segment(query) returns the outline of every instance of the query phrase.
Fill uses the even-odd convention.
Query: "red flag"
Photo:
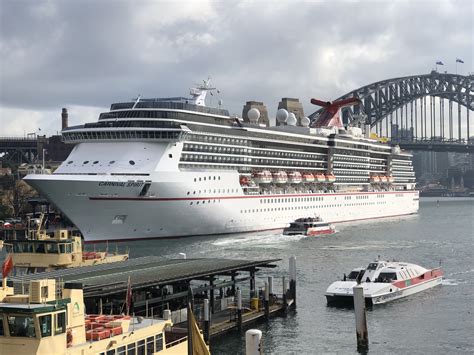
[[[10,253],[5,260],[2,266],[2,274],[3,278],[6,278],[9,274],[13,268],[13,261]]]
[[[126,297],[126,305],[127,315],[129,315],[132,301],[132,292],[130,276],[129,275],[128,281]]]

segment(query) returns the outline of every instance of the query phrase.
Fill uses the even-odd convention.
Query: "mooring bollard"
[[[262,348],[261,344],[262,338],[262,332],[259,330],[255,329],[251,329],[247,331],[246,332],[246,355],[261,355],[262,353]]]
[[[242,328],[242,294],[240,288],[238,288],[237,291],[237,317],[238,329],[241,330]]]
[[[296,258],[295,256],[291,256],[289,260],[289,264],[290,284],[290,296],[293,300],[293,303],[296,307]]]
[[[266,281],[265,283],[264,296],[264,308],[265,316],[268,320],[269,316],[269,285]]]
[[[209,345],[210,335],[210,321],[209,302],[209,298],[208,300],[207,298],[203,300],[204,316],[204,338],[205,342]]]
[[[363,286],[357,285],[353,287],[354,308],[355,312],[356,327],[357,345],[357,351],[368,351],[368,333],[366,315],[366,311],[364,293]]]

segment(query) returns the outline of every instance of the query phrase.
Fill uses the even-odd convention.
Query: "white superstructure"
[[[297,218],[317,215],[329,223],[411,214],[418,211],[418,196],[410,155],[394,147],[364,137],[358,128],[316,128],[288,125],[265,127],[230,116],[227,110],[204,106],[205,94],[212,89],[208,80],[191,91],[192,98],[145,99],[113,104],[109,112],[101,114],[97,122],[68,128],[62,132],[64,141],[76,145],[68,158],[52,175],[29,175],[24,179],[39,191],[75,223],[87,241],[186,236],[242,232],[282,228]]]

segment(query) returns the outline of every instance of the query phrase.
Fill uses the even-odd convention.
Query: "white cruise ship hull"
[[[294,219],[318,215],[325,221],[332,223],[414,214],[418,211],[418,191],[390,191],[342,193],[309,193],[265,195],[245,195],[239,183],[239,174],[235,171],[182,171],[178,173],[174,172],[157,172],[146,178],[151,181],[150,193],[143,197],[138,196],[144,184],[140,176],[117,177],[93,175],[28,175],[25,180],[40,192],[66,215],[82,232],[86,242],[175,237],[246,232],[275,229],[282,229]]]

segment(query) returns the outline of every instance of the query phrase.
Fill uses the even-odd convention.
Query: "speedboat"
[[[351,271],[348,276],[344,275],[343,281],[336,281],[329,286],[325,293],[328,305],[349,304],[353,304],[353,287],[360,283],[363,286],[366,305],[371,306],[377,304],[383,304],[404,297],[429,289],[441,283],[443,275],[441,268],[427,269],[415,264],[393,261],[385,261],[377,260],[372,262],[365,268],[357,268]]]
[[[291,223],[288,227],[284,229],[283,234],[286,235],[299,235],[314,236],[321,235],[332,234],[336,232],[334,225],[323,221],[320,217],[309,217],[307,218],[300,218]]]

